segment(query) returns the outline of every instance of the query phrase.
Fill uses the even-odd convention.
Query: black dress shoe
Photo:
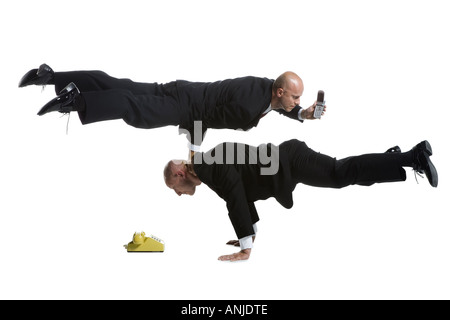
[[[426,139],[415,146],[412,150],[414,154],[414,157],[416,157],[416,155],[422,152],[424,152],[428,155],[430,156],[434,153],[432,153],[432,148],[430,144]]]
[[[19,87],[24,87],[30,85],[42,85],[53,84],[54,76],[54,72],[48,65],[44,64],[43,64],[37,69],[33,69],[26,73],[22,78],[19,83]]]
[[[84,104],[79,90],[76,85],[72,82],[63,89],[58,96],[49,102],[44,106],[41,109],[38,113],[39,117],[43,115],[50,112],[57,111],[63,113],[68,113],[72,111],[82,111],[84,108]]]
[[[430,157],[432,154],[432,150],[431,146],[428,141],[424,140],[412,149],[413,155],[413,169],[420,174],[426,173],[425,174],[431,186],[437,187],[438,183],[438,174],[436,169],[432,162],[431,163]]]
[[[386,151],[385,153],[401,153],[401,150],[399,146],[395,146],[391,148]]]

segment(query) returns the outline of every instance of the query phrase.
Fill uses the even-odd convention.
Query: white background
[[[0,299],[429,299],[450,299],[450,240],[448,148],[449,82],[448,1],[225,1],[66,1],[35,1],[3,1],[0,10],[1,53],[0,184]],[[56,71],[100,69],[118,78],[165,83],[176,79],[212,81],[249,75],[274,78],[288,69],[298,73],[306,85],[301,104],[306,107],[314,102],[318,89],[325,90],[328,110],[323,120],[299,123],[271,113],[252,131],[210,130],[203,146],[206,150],[225,140],[254,144],[277,143],[294,138],[305,141],[313,149],[338,158],[370,152],[382,152],[398,143],[405,151],[427,138],[433,146],[433,161],[439,172],[440,186],[436,189],[407,169],[407,182],[331,190],[298,185],[294,193],[294,209],[286,210],[272,199],[255,203],[260,214],[259,232],[249,261],[234,264],[217,261],[217,257],[237,250],[224,244],[235,237],[224,202],[205,186],[198,187],[195,197],[178,197],[163,184],[162,169],[169,159],[187,157],[186,140],[174,127],[146,130],[132,128],[120,120],[82,126],[74,113],[66,136],[67,118],[55,112],[38,118],[37,110],[56,95],[52,87],[16,87],[24,73],[46,62]],[[129,254],[123,247],[138,229],[166,240],[166,252],[151,254]]]

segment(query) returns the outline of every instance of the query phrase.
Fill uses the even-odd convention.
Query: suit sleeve
[[[295,108],[290,111],[292,112],[288,112],[282,109],[276,109],[275,111],[287,117],[298,121],[302,122],[305,120],[300,120],[298,114],[301,109],[301,107],[300,106],[296,106]]]
[[[228,211],[228,215],[238,238],[240,239],[247,236],[254,234],[253,223],[256,223],[259,219],[253,202],[248,202],[244,186],[242,182],[241,177],[234,166],[225,164],[220,165],[216,164],[212,164],[207,166],[210,172],[208,173],[209,177],[202,179],[206,184],[215,186],[212,189],[225,200]]]
[[[255,202],[248,202],[249,211],[251,216],[252,222],[254,224],[259,221],[259,217],[255,206],[254,203]]]

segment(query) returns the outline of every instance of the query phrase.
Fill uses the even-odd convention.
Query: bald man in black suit
[[[300,108],[300,101],[304,88],[302,79],[293,72],[285,72],[275,80],[250,76],[213,82],[191,82],[180,80],[164,84],[135,82],[128,79],[117,79],[101,71],[84,71],[54,72],[48,65],[43,64],[38,69],[34,69],[25,74],[19,84],[19,88],[31,85],[55,85],[55,90],[58,96],[42,107],[38,114],[43,115],[49,112],[58,111],[64,113],[77,111],[83,124],[107,120],[122,119],[131,126],[147,129],[173,125],[179,127],[181,132],[186,133],[192,150],[198,150],[207,128],[224,129],[237,129],[248,130],[258,125],[260,119],[270,111],[274,110],[285,116],[301,122],[306,118],[312,121],[316,103],[305,109]],[[201,123],[196,133],[194,125],[197,120]]]
[[[172,160],[165,166],[164,175],[166,185],[180,196],[184,194],[193,195],[200,184],[204,183],[226,202],[229,217],[239,240],[230,241],[229,244],[240,245],[241,251],[231,255],[220,256],[219,260],[245,260],[249,258],[256,231],[256,223],[259,219],[254,202],[274,197],[284,208],[291,208],[293,204],[292,193],[298,183],[325,188],[341,188],[351,185],[369,186],[375,183],[397,182],[406,180],[406,173],[403,167],[412,167],[416,172],[425,173],[431,186],[437,187],[438,181],[437,171],[430,159],[432,152],[431,146],[427,141],[423,141],[407,152],[402,153],[398,147],[392,148],[385,153],[366,154],[338,160],[310,149],[305,143],[297,140],[289,140],[277,146],[270,144],[257,147],[234,143],[220,144],[206,153],[196,153],[190,163],[180,160]]]

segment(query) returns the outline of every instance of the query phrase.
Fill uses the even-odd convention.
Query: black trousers
[[[110,76],[104,72],[100,71],[72,71],[70,72],[56,72],[54,77],[55,81],[55,90],[57,94],[66,86],[71,82],[74,82],[81,92],[86,104],[86,108],[83,112],[79,112],[80,121],[84,124],[107,120],[122,119],[128,124],[135,127],[147,129],[161,127],[171,125],[179,125],[183,116],[183,110],[181,110],[177,97],[176,83],[172,82],[165,84],[135,82],[128,79],[118,79]]]
[[[338,160],[329,156],[316,152],[308,147],[306,143],[296,140],[291,140],[280,144],[280,152],[287,152],[293,176],[296,183],[302,183],[308,185],[317,187],[340,188],[355,184],[360,185],[369,186],[376,183],[406,181],[406,173],[402,166],[409,166],[405,161],[405,154],[399,153],[382,153],[366,154],[358,156],[353,156]]]

